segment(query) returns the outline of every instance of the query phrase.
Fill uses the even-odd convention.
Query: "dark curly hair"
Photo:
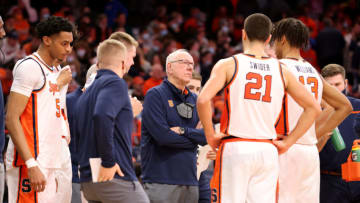
[[[285,18],[276,23],[272,35],[272,41],[280,40],[284,35],[290,46],[298,48],[303,48],[307,46],[309,39],[309,30],[307,26],[299,20],[294,18]]]
[[[55,16],[52,16],[42,21],[37,24],[35,29],[36,29],[37,36],[42,40],[43,37],[46,36],[51,36],[55,34],[57,34],[63,31],[64,32],[72,32],[75,41],[75,39],[77,35],[74,25],[64,18]]]

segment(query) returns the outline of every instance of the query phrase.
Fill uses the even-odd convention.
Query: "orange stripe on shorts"
[[[227,138],[222,140],[219,149],[217,153],[214,170],[213,176],[210,183],[211,193],[211,203],[221,203],[221,198],[222,172],[222,161],[225,144],[229,142],[247,141],[250,142],[263,142],[273,144],[272,140],[264,139],[249,139],[233,137],[234,138]]]
[[[18,192],[17,199],[16,203],[37,203],[38,201],[37,197],[37,193],[31,188],[30,183],[28,176],[28,171],[26,167],[24,166],[20,166],[19,169],[19,179]]]
[[[213,176],[210,183],[211,193],[211,203],[221,203],[221,181],[222,163],[222,157],[225,144],[222,142],[219,148],[219,150],[216,156],[216,158]]]

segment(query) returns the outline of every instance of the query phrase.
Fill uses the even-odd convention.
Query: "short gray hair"
[[[174,51],[168,55],[166,59],[166,65],[165,63],[166,67],[167,70],[167,65],[174,60],[175,57],[180,53],[186,53],[190,55],[191,57],[191,55],[188,50],[184,49],[178,49]]]

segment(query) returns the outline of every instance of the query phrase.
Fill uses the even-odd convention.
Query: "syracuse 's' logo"
[[[170,107],[174,107],[174,104],[172,100],[168,100],[169,105]]]
[[[49,81],[49,91],[53,93],[54,96],[55,94],[55,92],[59,92],[59,89],[57,84],[56,83],[54,84],[50,82],[52,81]]]

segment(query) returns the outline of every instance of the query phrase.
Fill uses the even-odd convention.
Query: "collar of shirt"
[[[82,94],[83,90],[82,92],[83,87],[79,86],[74,92],[76,92],[78,94]]]
[[[95,79],[96,79],[103,75],[116,75],[117,77],[117,74],[111,70],[107,69],[101,69],[97,71],[97,74]]]
[[[170,90],[173,94],[173,95],[177,97],[184,102],[186,102],[186,100],[190,94],[190,92],[186,86],[183,92],[182,90],[181,90],[176,87],[170,82],[166,79],[163,80],[164,84],[168,86]]]

